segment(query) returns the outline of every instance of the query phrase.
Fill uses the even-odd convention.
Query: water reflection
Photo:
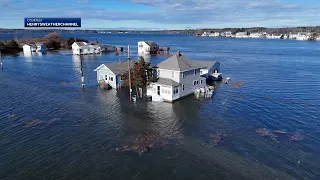
[[[182,136],[181,129],[181,122],[184,120],[180,118],[180,116],[179,107],[178,109],[174,107],[174,104],[170,103],[165,103],[151,102],[146,104],[146,109],[150,114],[153,120],[151,124],[150,125],[150,129],[164,136],[168,136],[176,138]]]
[[[23,52],[24,56],[27,61],[32,61],[32,57],[35,56],[42,56],[47,54],[47,52],[45,51],[43,52],[40,51],[36,52]]]

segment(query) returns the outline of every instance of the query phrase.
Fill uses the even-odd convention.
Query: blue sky
[[[103,0],[57,0],[53,1],[39,0],[28,1],[24,0],[0,0],[0,28],[23,28],[23,22],[25,17],[82,17],[82,28],[89,29],[101,28],[112,29],[124,28],[129,29],[145,29],[149,30],[162,29],[210,28],[241,27],[283,27],[306,26],[320,26],[320,0]]]

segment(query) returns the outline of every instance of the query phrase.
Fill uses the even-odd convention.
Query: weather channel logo
[[[25,27],[81,27],[81,18],[25,18],[24,21]]]

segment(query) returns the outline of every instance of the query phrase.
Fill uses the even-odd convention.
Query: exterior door
[[[160,95],[160,86],[157,86],[157,94]]]

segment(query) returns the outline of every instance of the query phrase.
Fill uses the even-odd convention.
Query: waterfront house
[[[231,31],[227,31],[226,33],[225,31],[225,37],[232,37],[232,32]]]
[[[247,32],[240,32],[236,33],[236,38],[248,38],[249,37]]]
[[[249,37],[252,38],[264,38],[265,37],[265,33],[250,33]]]
[[[178,99],[194,93],[198,89],[207,87],[207,78],[214,77],[214,76],[221,80],[220,67],[220,63],[215,61],[209,61],[191,60],[184,56],[178,51],[176,54],[170,57],[157,65],[156,75],[158,79],[156,82],[150,84],[147,88],[147,96],[151,96],[153,101],[163,101],[172,102]]]
[[[296,40],[309,40],[311,37],[311,33],[298,33],[298,37],[297,35]]]
[[[33,44],[26,44],[24,45],[23,46],[23,52],[27,53],[30,52],[36,52],[37,50],[37,46]]]
[[[123,61],[125,62],[120,62],[106,63],[102,64],[93,71],[97,72],[97,81],[100,85],[100,83],[105,83],[109,85],[110,87],[114,88],[118,88],[122,87],[123,83],[122,75],[128,72],[128,61]],[[133,67],[133,61],[131,64],[131,67]]]
[[[159,48],[158,44],[152,41],[139,41],[138,44],[138,54],[157,54],[159,50]]]
[[[37,44],[36,42],[36,47],[37,47],[36,51],[37,51],[40,52],[38,51],[43,52],[47,50],[47,49],[45,45],[45,44],[38,42]]]
[[[92,54],[96,54],[101,53],[101,48],[100,46],[93,43],[81,42],[75,42],[72,44],[72,48],[73,54],[78,55]]]

